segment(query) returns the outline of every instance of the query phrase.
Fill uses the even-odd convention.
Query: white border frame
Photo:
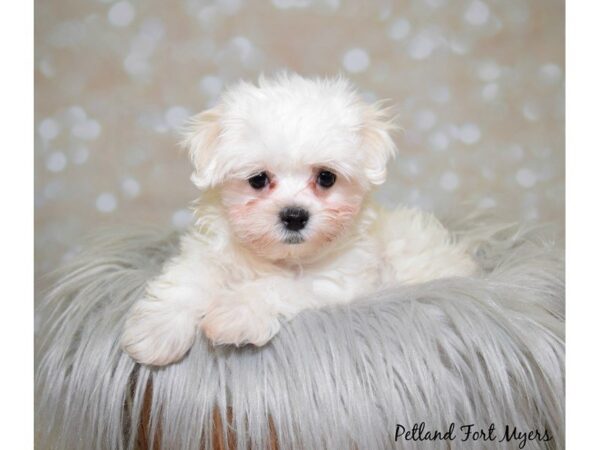
[[[574,449],[590,448],[598,443],[598,413],[600,377],[598,364],[599,356],[600,300],[595,283],[600,276],[596,273],[600,249],[600,213],[598,208],[600,191],[598,183],[600,166],[600,115],[598,111],[600,100],[600,66],[597,45],[600,41],[600,6],[597,2],[568,0],[566,18],[567,41],[566,46],[566,80],[567,84],[566,119],[566,169],[567,188],[566,192],[567,268],[566,275],[567,297],[567,366],[566,370],[567,388],[567,448]]]
[[[0,54],[3,60],[3,66],[0,85],[2,103],[0,107],[1,143],[0,151],[4,158],[1,171],[2,253],[0,272],[2,276],[2,311],[0,315],[0,341],[2,345],[2,361],[0,391],[2,402],[0,422],[3,448],[26,449],[33,448],[33,232],[33,105],[33,57],[34,43],[33,20],[33,2],[25,0],[3,4],[0,19]]]

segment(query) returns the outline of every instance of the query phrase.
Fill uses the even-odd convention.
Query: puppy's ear
[[[370,183],[374,185],[379,185],[385,182],[387,171],[387,164],[389,160],[395,156],[397,152],[397,148],[390,134],[392,132],[397,131],[399,127],[394,122],[394,118],[390,116],[391,108],[385,108],[381,101],[371,105],[365,105],[363,120],[363,124],[360,131],[363,139],[362,143],[365,154],[365,174]]]
[[[216,185],[222,180],[222,175],[219,170],[216,151],[222,128],[221,125],[221,111],[218,106],[205,111],[191,118],[184,131],[184,138],[180,144],[188,150],[194,168],[194,172],[191,178],[192,182],[201,190],[207,189]]]

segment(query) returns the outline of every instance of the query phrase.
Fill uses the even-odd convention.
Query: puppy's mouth
[[[301,234],[296,232],[297,233],[289,233],[284,237],[283,242],[286,244],[294,245],[304,243],[305,239]]]

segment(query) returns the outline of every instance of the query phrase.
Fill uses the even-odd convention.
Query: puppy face
[[[314,258],[349,229],[360,210],[366,193],[375,185],[385,181],[386,163],[396,149],[387,132],[392,126],[385,116],[385,112],[364,103],[345,80],[309,80],[293,75],[271,80],[261,80],[258,86],[242,83],[228,91],[219,106],[195,117],[186,140],[196,170],[192,179],[200,189],[217,189],[227,219],[235,238],[255,253],[271,260]]]
[[[258,254],[271,259],[292,259],[317,256],[322,249],[344,233],[351,225],[360,208],[365,192],[364,188],[352,180],[340,175],[333,169],[324,166],[276,167],[267,164],[264,169],[246,179],[228,179],[223,185],[221,193],[223,205],[232,230],[237,238]]]

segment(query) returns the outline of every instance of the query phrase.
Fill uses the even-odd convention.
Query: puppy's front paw
[[[216,345],[229,344],[240,346],[247,344],[252,344],[256,346],[264,346],[280,330],[280,323],[276,315],[266,307],[241,301],[216,301],[208,310],[201,322],[200,326],[205,335]]]
[[[191,347],[195,338],[196,328],[196,323],[193,317],[183,311],[171,311],[166,308],[157,300],[145,299],[134,305],[126,321],[121,341],[121,348],[137,362],[148,365],[163,366],[180,360]]]

